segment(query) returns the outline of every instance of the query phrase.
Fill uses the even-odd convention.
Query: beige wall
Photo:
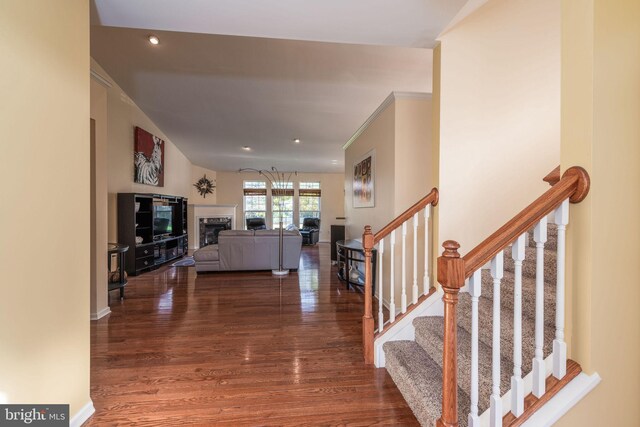
[[[297,183],[301,181],[319,181],[321,185],[321,218],[320,241],[330,241],[330,225],[343,225],[344,221],[335,218],[344,216],[344,174],[329,174],[299,173],[298,176],[292,175],[291,180],[294,184],[294,188],[297,188]],[[244,230],[243,207],[243,181],[248,180],[260,180],[259,174],[253,173],[224,172],[220,171],[217,174],[217,204],[237,204],[236,228]]]
[[[441,37],[440,174],[439,240],[455,239],[462,243],[461,253],[466,253],[547,189],[541,179],[560,162],[560,6],[556,0],[492,0]]]
[[[209,169],[194,165],[192,165],[191,172],[191,193],[189,197],[189,204],[198,204],[202,205],[207,204],[216,204],[218,191],[216,179],[217,173]],[[205,175],[209,180],[213,181],[216,186],[213,191],[213,194],[208,194],[204,197],[200,195],[200,194],[193,184],[194,184]]]
[[[426,195],[433,187],[431,171],[432,138],[431,129],[432,106],[431,95],[414,98],[400,98],[395,101],[395,154],[394,158],[395,170],[394,215],[399,215],[412,205],[420,198]]]
[[[431,146],[431,169],[432,185],[439,189],[440,187],[440,126],[441,78],[441,45],[438,43],[433,50],[433,81],[432,85],[433,89],[432,98],[432,128],[431,133],[432,137]],[[431,284],[439,287],[437,280],[437,258],[440,254],[442,250],[440,245],[439,228],[439,204],[433,208],[432,217],[432,231],[431,260],[432,264],[431,273]]]
[[[361,133],[345,150],[345,196],[346,234],[347,238],[360,239],[365,225],[371,225],[374,232],[384,226],[428,193],[433,186],[433,177],[431,173],[432,133],[432,103],[430,94],[391,94],[382,105],[383,109],[377,111]],[[374,149],[376,154],[375,167],[375,206],[371,208],[353,208],[353,164],[364,155]]]
[[[0,400],[12,403],[69,403],[72,416],[90,402],[89,389],[90,340],[89,336],[90,228],[89,7],[85,0],[69,0],[64,2],[32,1],[2,2],[0,7],[0,65],[3,77],[0,81],[0,142],[2,149],[0,160],[0,191],[5,209],[0,209],[0,222],[5,225],[0,246],[0,269],[3,274],[0,304]]]
[[[117,241],[117,192],[134,192],[164,194],[189,197],[192,190],[192,164],[186,157],[127,95],[100,66],[95,60],[91,59],[91,67],[114,86],[107,90],[108,120],[107,130],[108,140],[108,161],[109,223],[109,241]],[[134,183],[133,147],[135,126],[139,126],[153,134],[158,136],[165,141],[165,166],[164,187],[158,187]]]
[[[107,88],[91,78],[90,87],[90,115],[94,125],[92,130],[91,147],[91,278],[90,314],[91,319],[96,319],[108,313],[108,296],[106,284],[108,280],[107,246],[108,242],[108,196],[107,177],[108,173],[107,164]]]
[[[361,239],[365,225],[370,225],[374,231],[381,228],[394,218],[394,207],[392,202],[395,190],[395,151],[394,147],[395,133],[395,103],[390,103],[368,126],[360,135],[345,151],[344,201],[346,221],[345,235],[346,239]],[[375,206],[371,208],[353,208],[353,167],[356,161],[373,149],[376,156],[374,170],[375,175],[374,188]]]
[[[640,393],[640,310],[640,289],[638,285],[640,245],[640,97],[640,4],[637,0],[619,1],[592,0],[576,1],[564,0],[562,14],[562,169],[579,164],[589,171],[592,185],[589,196],[580,204],[572,207],[570,224],[568,228],[568,254],[572,255],[569,261],[568,273],[571,334],[570,357],[576,359],[587,373],[598,372],[602,379],[599,386],[558,422],[558,426],[640,426],[640,408],[636,402]]]
[[[391,94],[374,115],[361,133],[345,150],[345,200],[347,223],[346,238],[361,239],[364,226],[371,225],[374,233],[380,229],[428,193],[433,188],[432,161],[432,100],[430,94]],[[353,208],[353,197],[352,168],[355,162],[372,149],[376,151],[375,172],[375,206],[371,208]],[[408,286],[407,297],[410,302],[412,296],[413,266],[413,255],[412,248],[414,237],[412,221],[407,224],[407,256],[406,266]],[[417,266],[417,280],[419,292],[423,292],[424,256],[424,220],[420,218],[417,232],[418,244],[417,259],[421,260]],[[376,279],[377,283],[384,283],[383,296],[385,305],[390,305],[389,278],[391,260],[388,242],[383,262],[384,280]],[[396,285],[394,296],[396,306],[400,309],[401,299],[401,270],[397,261],[395,279]],[[396,260],[401,260],[401,233],[396,234]]]

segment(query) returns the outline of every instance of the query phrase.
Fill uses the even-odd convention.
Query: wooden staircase
[[[569,203],[578,203],[586,197],[589,189],[589,178],[584,168],[572,167],[560,177],[558,169],[544,178],[553,185],[548,191],[463,257],[458,253],[459,245],[454,241],[444,241],[444,253],[438,259],[438,281],[441,286],[441,311],[431,315],[413,317],[409,339],[393,339],[383,345],[387,368],[422,425],[445,426],[520,425],[582,371],[578,363],[566,359],[566,344],[564,340],[564,299],[565,235],[569,217]],[[402,229],[402,306],[397,320],[392,312],[387,321],[379,314],[379,330],[374,334],[370,290],[365,288],[365,313],[363,324],[363,343],[366,363],[373,363],[374,341],[379,342],[414,310],[421,311],[420,304],[406,305],[405,242],[407,222],[413,217],[413,303],[417,302],[415,291],[416,271],[417,213],[427,205],[423,202],[437,203],[437,189],[426,197],[375,235],[368,226],[364,229],[363,246],[366,254],[365,279],[370,282],[370,252],[377,243],[379,256],[384,256],[384,237],[391,236],[391,256],[394,256],[395,229]],[[383,301],[383,273],[379,271],[379,301]],[[428,249],[426,214],[425,215],[425,255]],[[389,279],[393,295],[394,270]],[[426,291],[419,297],[424,301],[430,293]],[[547,224],[551,213],[554,224]],[[424,270],[429,271],[426,256]],[[491,269],[481,270],[487,264]]]

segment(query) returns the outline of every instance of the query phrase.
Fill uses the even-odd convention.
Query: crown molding
[[[440,42],[442,37],[447,33],[453,29],[465,19],[474,13],[488,2],[488,0],[468,0],[466,4],[463,6],[449,23],[441,32],[436,38],[436,42]]]
[[[380,105],[355,132],[343,146],[342,149],[345,150],[354,142],[375,119],[390,105],[397,99],[429,99],[432,97],[432,93],[416,92],[403,92],[395,91],[390,93]]]
[[[94,70],[90,68],[90,75],[94,80],[102,85],[107,88],[111,88],[114,86],[107,79]]]

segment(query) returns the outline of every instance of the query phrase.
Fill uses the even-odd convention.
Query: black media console
[[[183,197],[153,194],[125,193],[118,193],[118,243],[127,245],[131,248],[126,254],[126,270],[128,274],[133,275],[156,268],[169,261],[186,255],[188,248],[187,225],[187,199]]]

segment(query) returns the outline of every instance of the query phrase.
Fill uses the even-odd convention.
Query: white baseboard
[[[80,427],[84,423],[95,413],[95,409],[91,400],[88,401],[78,412],[71,417],[69,425],[71,427]]]
[[[521,425],[529,427],[542,427],[551,426],[570,410],[574,406],[599,384],[601,378],[597,372],[591,375],[588,375],[582,372],[571,381],[542,407],[537,411],[525,422]]]
[[[595,373],[591,376],[581,373],[570,382],[541,408],[533,414],[531,418],[522,424],[524,426],[533,427],[550,426],[554,423],[599,383],[600,379],[599,375]],[[510,412],[511,408],[511,390],[508,391],[502,395],[502,402],[503,416]],[[532,392],[533,372],[529,372],[524,378],[524,395],[527,396]],[[544,360],[545,364],[546,377],[552,376],[553,367],[553,352]],[[488,408],[480,417],[480,426],[487,427],[490,425],[490,409]],[[589,378],[588,382],[584,377]],[[578,381],[578,378],[583,378]]]
[[[374,365],[379,368],[384,367],[386,362],[383,346],[385,342],[401,340],[415,340],[415,330],[413,326],[413,321],[416,317],[425,316],[443,316],[442,291],[436,291],[407,315],[398,321],[383,335],[374,341]]]
[[[385,298],[383,298],[383,306],[388,310],[390,310],[390,302]],[[374,294],[374,299],[378,301],[379,303],[379,299],[377,293],[375,296]],[[400,307],[401,306],[396,306],[396,313],[399,313]],[[374,313],[374,315],[377,315],[377,313]]]
[[[90,320],[97,320],[111,313],[109,306],[105,307],[96,313],[90,313]]]

